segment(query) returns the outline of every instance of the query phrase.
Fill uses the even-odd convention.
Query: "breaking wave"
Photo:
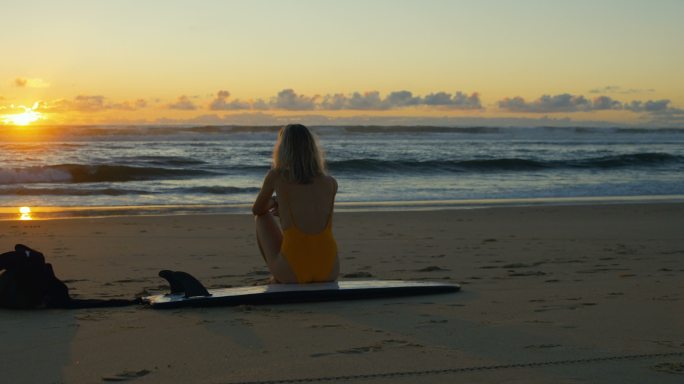
[[[48,166],[39,166],[15,169],[0,169],[0,183],[5,184],[50,183],[63,183],[67,182],[78,183],[117,182],[185,178],[215,175],[215,173],[203,170],[155,167],[139,167],[120,165],[95,165],[61,164]]]
[[[636,153],[611,156],[595,157],[580,159],[554,160],[542,160],[519,158],[503,158],[456,160],[427,160],[423,161],[401,160],[357,159],[334,161],[327,164],[332,171],[343,172],[385,172],[389,171],[410,172],[489,172],[512,171],[525,171],[551,169],[576,168],[591,169],[616,169],[628,167],[649,167],[673,164],[684,164],[684,156],[680,156],[660,153]]]

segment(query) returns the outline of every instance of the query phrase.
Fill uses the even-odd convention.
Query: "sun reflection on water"
[[[19,220],[32,220],[31,211],[30,207],[21,207],[19,208],[20,216]]]

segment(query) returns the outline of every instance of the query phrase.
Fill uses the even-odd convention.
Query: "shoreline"
[[[684,203],[684,195],[643,195],[639,196],[610,196],[519,198],[491,199],[435,200],[352,202],[336,202],[335,207],[336,212],[398,212],[475,209],[499,207],[565,206],[609,205],[622,204],[641,204]],[[0,206],[0,221],[31,220],[45,220],[79,218],[97,218],[139,216],[217,215],[234,214],[249,214],[251,205],[246,203],[209,205],[200,204],[170,205],[131,205],[109,206],[40,206],[30,207],[30,214],[22,215],[18,206]]]

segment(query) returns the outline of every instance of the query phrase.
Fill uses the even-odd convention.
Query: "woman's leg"
[[[270,265],[275,259],[279,253],[282,241],[282,231],[275,218],[272,214],[268,213],[263,215],[255,217],[256,223],[256,232],[258,245],[263,258],[267,265]]]
[[[296,282],[296,278],[289,265],[280,253],[282,241],[282,231],[275,216],[270,213],[255,217],[257,242],[262,256],[274,278],[279,282]]]
[[[336,254],[335,259],[335,261],[330,275],[328,278],[329,281],[335,281],[338,279],[339,275],[340,268],[339,263],[339,258]]]

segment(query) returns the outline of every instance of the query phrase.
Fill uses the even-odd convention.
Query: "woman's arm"
[[[252,213],[256,216],[260,216],[268,213],[270,209],[274,206],[275,202],[272,198],[275,188],[275,182],[278,175],[274,170],[270,170],[265,177],[262,187],[253,205],[252,209]]]

